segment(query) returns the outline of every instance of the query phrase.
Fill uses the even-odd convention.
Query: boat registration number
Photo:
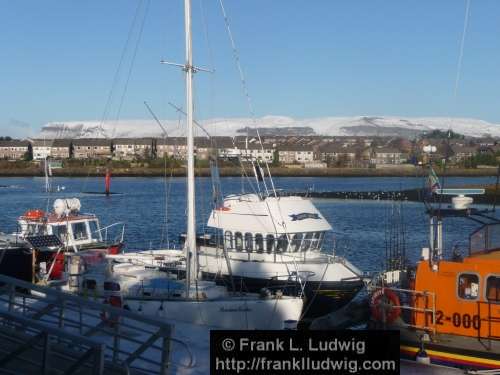
[[[479,315],[462,314],[455,312],[451,315],[445,315],[441,309],[436,312],[436,324],[443,325],[447,322],[451,323],[456,327],[462,327],[466,329],[472,328],[479,331],[481,324],[481,320]]]

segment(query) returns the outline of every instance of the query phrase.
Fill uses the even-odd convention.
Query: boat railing
[[[117,222],[99,229],[92,233],[101,234],[104,242],[108,242],[108,235],[109,229],[121,226],[121,230],[120,231],[112,240],[112,242],[118,242],[118,241],[122,243],[124,240],[125,223],[123,222]]]
[[[488,301],[477,301],[477,316],[480,320],[479,329],[477,329],[477,334],[478,340],[485,339],[500,340],[500,335],[492,333],[495,332],[500,332],[500,314],[498,311],[499,304]],[[487,331],[483,335],[484,330],[482,328],[484,323],[487,324],[485,331]],[[484,304],[484,308],[480,307]],[[496,313],[493,311],[497,311]]]
[[[171,363],[170,358],[171,346],[172,342],[183,344],[172,337],[173,326],[153,317],[144,316],[124,309],[110,306],[92,298],[85,298],[62,292],[53,288],[33,284],[6,276],[0,274],[0,309],[50,327],[55,327],[70,334],[98,341],[103,347],[103,353],[105,362],[113,368],[128,368],[153,374],[166,375],[170,366],[185,367],[193,367],[193,358],[191,352],[184,344],[181,349],[187,351],[185,363]],[[62,340],[59,344],[75,347],[84,342],[83,338],[80,342],[74,340],[66,341]],[[1,319],[2,324],[11,325],[15,323],[7,319]]]
[[[393,304],[387,307],[391,309],[401,309],[401,317],[405,327],[428,331],[436,334],[436,296],[434,292],[424,291],[419,291],[412,289],[407,289],[395,287],[379,286],[371,285],[370,288],[373,294],[374,293],[379,290],[383,293],[387,290],[391,291],[398,295],[399,299],[399,304]],[[416,323],[421,320],[416,317],[420,314],[424,315],[423,324]],[[423,307],[418,307],[423,305],[417,302],[417,298],[424,298]]]

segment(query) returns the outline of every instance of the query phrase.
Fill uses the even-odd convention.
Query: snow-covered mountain
[[[298,119],[284,116],[265,116],[254,120],[247,118],[218,118],[200,121],[204,129],[212,135],[225,135],[232,136],[240,134],[246,134],[246,128],[259,128],[262,134],[276,134],[280,135],[297,134],[311,134],[331,136],[371,136],[375,135],[386,136],[409,136],[438,129],[443,130],[451,129],[455,132],[472,137],[480,137],[489,135],[500,138],[500,124],[495,124],[476,119],[460,118],[429,117],[411,118],[372,116],[342,117],[325,117]],[[50,122],[42,127],[40,136],[47,138],[105,138],[128,137],[162,137],[162,130],[154,120],[121,120],[104,122],[94,121],[74,121]],[[184,125],[172,120],[164,120],[162,123],[169,136],[181,136],[185,134]],[[198,129],[199,136],[204,134]]]

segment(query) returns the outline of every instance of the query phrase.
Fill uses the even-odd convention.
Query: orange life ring
[[[41,218],[45,217],[45,213],[44,211],[39,209],[34,209],[36,210],[28,210],[24,215],[26,218],[34,220],[43,219]]]
[[[376,320],[381,322],[390,323],[394,322],[401,314],[400,301],[398,295],[391,290],[385,288],[381,288],[372,294],[370,304],[370,308],[372,317]]]

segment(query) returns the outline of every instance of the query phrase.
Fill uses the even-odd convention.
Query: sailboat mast
[[[194,164],[194,137],[193,133],[194,129],[193,118],[193,76],[194,70],[192,60],[191,10],[191,0],[184,0],[185,10],[185,26],[186,62],[185,66],[186,80],[186,103],[187,125],[187,227],[186,250],[187,259],[186,270],[186,296],[189,296],[190,283],[195,282],[197,278],[196,231],[195,212],[195,187]]]

